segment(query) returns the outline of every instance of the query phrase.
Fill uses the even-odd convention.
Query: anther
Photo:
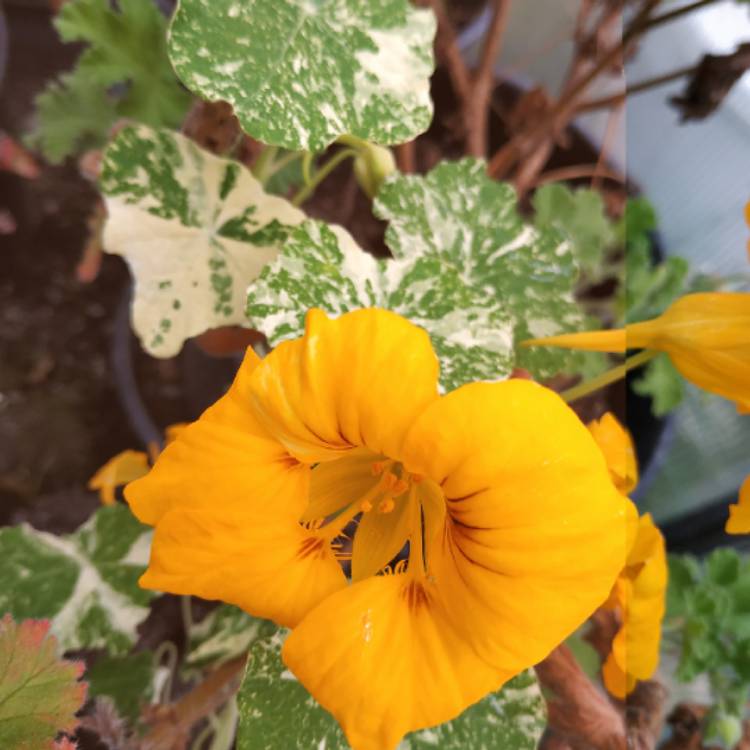
[[[394,473],[390,472],[385,475],[382,481],[384,488],[390,490],[396,487],[399,481],[400,481]]]
[[[419,483],[424,480],[424,476],[420,474],[411,474],[411,480],[414,484]]]
[[[386,496],[380,503],[378,507],[378,512],[384,514],[392,512],[395,506],[395,503],[392,497]]]
[[[404,493],[410,486],[409,482],[402,479],[398,479],[392,488],[393,497],[397,497]]]
[[[377,476],[383,473],[386,466],[386,462],[382,461],[376,461],[371,464],[371,472],[373,476]]]
[[[366,513],[372,510],[373,506],[371,502],[367,500],[366,500],[362,502],[361,501],[360,508],[363,513]]]

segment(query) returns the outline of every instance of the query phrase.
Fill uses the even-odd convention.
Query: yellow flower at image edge
[[[634,689],[637,681],[651,679],[658,666],[662,622],[665,611],[665,599],[668,577],[664,539],[658,528],[654,525],[650,515],[646,514],[639,519],[635,541],[628,555],[626,566],[618,578],[610,598],[605,607],[618,610],[623,624],[615,636],[610,653],[603,667],[603,676],[606,687],[616,697],[623,698]]]
[[[729,511],[730,515],[726,525],[726,532],[730,534],[746,534],[750,533],[750,475],[745,480],[740,490],[738,503],[729,507]]]
[[[614,352],[623,352],[628,348],[644,348],[666,352],[680,373],[697,386],[735,402],[741,412],[750,412],[750,293],[715,292],[690,294],[678,299],[660,316],[652,320],[627,325],[624,329],[576,333],[525,342],[526,345],[540,345]]]
[[[657,670],[661,637],[661,625],[664,614],[668,576],[665,543],[661,533],[648,514],[638,518],[635,506],[628,520],[629,551],[626,562],[604,607],[616,611],[622,623],[613,641],[612,648],[603,666],[603,678],[608,691],[622,700],[635,688],[637,681],[650,679]],[[630,434],[611,413],[606,413],[603,417],[590,423],[589,430],[604,454],[613,483],[623,495],[634,490],[638,482],[638,471],[635,451]]]
[[[126,497],[138,519],[156,527],[149,568],[140,581],[147,588],[232,602],[252,614],[292,628],[281,653],[287,666],[341,725],[353,750],[393,750],[405,733],[447,721],[524,669],[542,660],[606,599],[626,558],[626,499],[612,486],[602,454],[585,426],[554,392],[525,380],[469,384],[442,397],[438,395],[438,364],[426,332],[391,312],[367,308],[330,320],[320,311],[309,312],[303,338],[281,344],[261,362],[250,349],[230,391],[166,448],[149,474],[126,487]],[[343,561],[351,561],[351,583],[342,570]]]

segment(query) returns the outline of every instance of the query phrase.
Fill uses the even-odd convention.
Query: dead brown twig
[[[141,740],[138,750],[181,750],[185,745],[195,724],[218,710],[238,689],[247,658],[243,655],[225,663],[211,673],[189,693],[172,704],[152,707],[146,721],[152,728]]]
[[[627,739],[624,719],[603,693],[594,685],[581,669],[568,647],[563,644],[557,648],[542,662],[536,666],[536,671],[542,685],[553,693],[554,697],[548,700],[549,726],[559,735],[570,740],[572,746],[582,743],[598,750],[627,750]]]
[[[469,154],[481,157],[485,156],[487,151],[487,136],[489,105],[494,82],[494,65],[499,53],[501,41],[507,27],[510,5],[510,0],[492,0],[493,12],[491,20],[483,45],[479,64],[471,86],[471,90],[465,105],[468,130],[467,137],[467,147]]]
[[[501,148],[490,160],[488,171],[492,177],[503,177],[522,159],[526,158],[538,148],[564,130],[575,115],[581,97],[598,76],[620,64],[630,45],[646,28],[653,10],[661,0],[646,0],[640,11],[622,34],[620,41],[612,45],[583,73],[579,73],[583,66],[574,62],[569,73],[570,82],[563,89],[562,93],[548,113],[530,133],[519,133]],[[579,57],[588,54],[588,41],[581,41],[578,46]],[[611,23],[613,16],[607,17]]]

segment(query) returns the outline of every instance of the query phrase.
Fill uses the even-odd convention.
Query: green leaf
[[[73,732],[78,724],[75,714],[82,706],[86,697],[86,684],[78,681],[83,671],[83,664],[59,659],[57,641],[49,632],[49,622],[28,620],[16,624],[9,614],[0,619],[0,746],[9,750],[36,750],[50,746],[58,732]]]
[[[689,270],[689,264],[685,259],[673,256],[656,265],[653,264],[650,245],[645,238],[628,245],[626,257],[626,306],[625,323],[633,323],[653,318],[661,314],[684,291],[686,278]]]
[[[661,353],[645,365],[643,374],[632,383],[633,392],[652,399],[651,410],[655,416],[660,417],[669,413],[681,403],[685,394],[685,382],[682,376],[672,363],[668,355]]]
[[[431,11],[414,9],[407,0],[334,0],[255,0],[249,3],[238,0],[181,0],[170,29],[169,54],[177,73],[190,90],[209,100],[221,99],[230,102],[245,131],[263,142],[296,150],[321,151],[340,135],[348,134],[385,145],[409,141],[428,128],[433,113],[428,81],[434,67],[432,45],[436,24]]]
[[[106,90],[90,84],[86,76],[75,72],[63,75],[48,84],[44,91],[35,99],[36,121],[34,130],[27,136],[26,141],[32,148],[38,148],[50,163],[59,164],[69,155],[102,146],[106,141],[110,129],[117,117],[115,103]]]
[[[149,703],[153,694],[153,687],[155,676],[154,658],[152,652],[142,652],[118,657],[103,656],[88,669],[87,676],[91,697],[106,696],[112,698],[120,714],[132,720],[137,720],[144,705]]]
[[[436,255],[388,261],[377,260],[360,249],[344,229],[308,220],[292,233],[277,260],[266,268],[248,290],[247,314],[251,324],[265,333],[272,345],[303,334],[305,313],[314,306],[334,315],[356,308],[373,306],[394,310],[424,328],[430,335],[441,365],[441,384],[446,391],[475,380],[495,380],[508,374],[512,366],[512,338],[507,314],[480,288],[466,284],[454,267]]]
[[[151,531],[136,520],[125,505],[102,507],[77,533],[62,537],[37,531],[28,526],[8,527],[0,530],[0,611],[9,612],[16,618],[48,618],[52,620],[52,631],[59,640],[64,650],[87,648],[106,648],[113,655],[126,653],[136,640],[136,627],[148,614],[148,603],[153,595],[136,584],[148,561]]]
[[[153,126],[177,127],[185,115],[190,99],[175,77],[166,53],[166,21],[152,0],[118,0],[119,12],[112,8],[109,0],[68,0],[61,9],[55,23],[62,39],[67,42],[85,42],[89,45],[79,58],[77,65],[78,74],[87,78],[91,86],[107,87],[113,84],[127,82],[127,89],[118,107],[119,114]]]
[[[263,622],[252,617],[237,607],[223,603],[200,622],[193,624],[189,634],[189,644],[184,664],[190,670],[200,670],[209,665],[216,666],[248,651],[251,643],[259,636]]]
[[[130,118],[155,126],[177,127],[183,119],[191,98],[180,85],[171,67],[166,52],[166,22],[152,0],[119,0],[120,13],[113,9],[109,0],[68,0],[58,14],[55,23],[63,41],[88,43],[73,70],[50,82],[36,100],[36,126],[26,139],[29,145],[40,149],[48,161],[57,165],[68,156],[105,145],[111,126],[120,118]]]
[[[580,266],[587,271],[594,272],[602,263],[605,251],[612,245],[615,237],[611,222],[606,214],[604,202],[599,192],[584,188],[573,190],[563,183],[549,183],[538,188],[533,197],[533,204],[535,211],[535,224],[540,229],[553,228],[558,230],[570,239],[573,252]]]
[[[541,229],[528,225],[518,213],[516,195],[511,186],[488,179],[484,162],[473,158],[451,163],[442,163],[425,176],[392,176],[381,189],[374,206],[375,214],[389,222],[385,240],[396,258],[435,257],[452,267],[466,284],[480,290],[489,304],[497,304],[512,321],[514,342],[582,329],[586,318],[572,296],[579,271],[569,242],[553,228]],[[563,372],[577,372],[583,360],[579,353],[544,347],[536,347],[520,351],[516,364],[529,370],[541,380]]]
[[[106,251],[125,256],[135,276],[135,295],[132,312],[133,326],[149,354],[165,357],[177,354],[186,338],[218,326],[245,323],[244,308],[247,286],[268,262],[274,259],[291,226],[300,222],[305,215],[282,198],[268,195],[259,182],[241,164],[214,156],[177,133],[135,125],[122,130],[105,152],[100,185],[109,211],[103,240]]]
[[[714,583],[723,586],[729,586],[737,582],[740,574],[740,558],[739,554],[736,550],[729,548],[718,548],[709,555],[706,562],[706,570],[708,575],[708,579]]]
[[[282,664],[280,653],[285,634],[279,632],[269,637],[258,640],[252,647],[244,680],[238,695],[240,718],[237,740],[237,750],[307,750],[311,748],[324,748],[328,750],[349,750],[339,726]],[[546,725],[546,708],[534,672],[528,671],[511,680],[501,691],[490,695],[468,709],[453,721],[408,735],[399,746],[398,750],[461,750],[487,748],[495,750],[535,750]]]
[[[650,201],[643,197],[628,199],[623,217],[616,227],[619,244],[626,245],[635,242],[639,242],[643,239],[648,239],[650,234],[656,230],[658,223],[656,211]]]

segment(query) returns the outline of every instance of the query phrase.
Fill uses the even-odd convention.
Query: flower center
[[[345,568],[351,563],[351,576],[354,581],[382,572],[397,574],[407,571],[424,574],[423,530],[423,512],[420,486],[432,484],[419,475],[409,472],[403,464],[368,452],[357,453],[313,468],[309,506],[301,521],[313,534],[299,554],[310,554],[312,549],[318,550],[328,544]],[[408,566],[403,555],[407,540],[409,544]]]

